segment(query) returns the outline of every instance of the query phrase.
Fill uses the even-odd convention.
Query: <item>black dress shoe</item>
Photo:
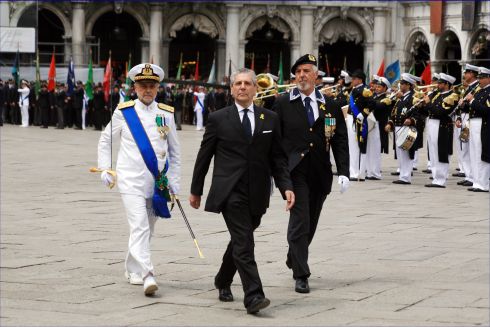
[[[455,177],[465,177],[465,174],[460,172],[458,173],[453,173],[452,176]]]
[[[485,190],[477,188],[473,188],[473,192],[490,192],[487,190]]]
[[[426,184],[425,187],[440,188],[445,188],[445,186],[436,184],[432,184],[433,183],[429,184]]]
[[[366,180],[381,180],[381,178],[373,177],[366,177]]]
[[[224,288],[220,288],[219,291],[219,300],[223,302],[231,302],[234,300],[233,297],[230,287],[226,287]]]
[[[476,188],[471,187],[466,190],[473,192],[475,189]]]
[[[246,309],[248,314],[254,314],[258,312],[262,309],[266,308],[270,304],[270,300],[266,298],[259,297],[255,297],[247,307]]]
[[[419,169],[415,167],[414,166],[413,171],[417,171]]]
[[[465,180],[464,180],[457,182],[457,185],[463,185],[468,181]]]
[[[308,280],[307,278],[297,278],[295,284],[295,291],[299,293],[309,293],[310,291],[309,287]]]
[[[398,172],[391,172],[391,175],[394,176],[398,176],[401,174]]]
[[[465,182],[461,185],[468,187],[472,187],[473,185],[473,183],[469,181],[463,181]]]
[[[424,173],[430,174],[433,172],[429,169],[425,169],[421,171]]]
[[[391,182],[395,184],[408,185],[412,183],[410,182],[408,182],[400,180],[394,180],[396,181]]]

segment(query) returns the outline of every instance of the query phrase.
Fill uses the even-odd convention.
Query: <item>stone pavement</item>
[[[155,297],[144,297],[141,286],[130,286],[123,277],[128,231],[124,212],[118,192],[104,188],[98,174],[88,174],[88,168],[96,164],[96,150],[99,133],[91,130],[77,131],[4,126],[0,128],[1,190],[0,326],[270,326],[321,326],[355,325],[438,326],[489,325],[489,193],[472,193],[457,185],[458,178],[450,177],[447,189],[429,189],[422,186],[429,181],[426,174],[415,172],[413,186],[394,185],[389,174],[396,165],[391,154],[383,157],[384,180],[352,183],[348,193],[340,194],[336,183],[327,200],[310,253],[312,275],[310,281],[311,293],[307,295],[295,293],[291,272],[285,267],[287,214],[277,191],[273,196],[271,206],[256,234],[256,255],[266,295],[271,299],[271,306],[255,316],[246,314],[242,303],[243,295],[238,275],[232,288],[236,302],[219,303],[213,282],[229,237],[221,216],[191,209],[187,201],[193,165],[202,134],[187,125],[179,134],[182,145],[182,198],[184,207],[205,256],[200,260],[179,211],[171,219],[158,221],[152,245],[153,260],[160,289]],[[420,168],[425,164],[424,148]]]

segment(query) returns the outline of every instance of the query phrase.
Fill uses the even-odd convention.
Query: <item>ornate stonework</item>
[[[214,23],[207,17],[203,15],[197,14],[187,14],[177,19],[171,27],[169,34],[170,37],[175,38],[177,32],[186,27],[193,25],[196,30],[200,32],[208,35],[212,38],[215,38],[219,34],[217,29]]]
[[[349,19],[335,18],[326,23],[320,34],[320,42],[323,43],[332,44],[338,41],[338,40],[351,41],[355,42],[357,44],[363,42],[363,34],[360,28],[356,23]]]

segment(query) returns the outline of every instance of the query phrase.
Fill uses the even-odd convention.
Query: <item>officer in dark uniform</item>
[[[392,182],[395,184],[411,184],[411,178],[413,166],[413,162],[415,151],[413,147],[406,151],[396,146],[397,137],[400,137],[400,130],[405,126],[415,126],[416,122],[416,112],[413,108],[413,89],[416,83],[409,75],[410,74],[402,73],[400,81],[400,88],[397,94],[398,99],[396,101],[391,112],[390,118],[384,129],[388,132],[394,132],[394,142],[393,146],[395,151],[395,157],[398,161],[399,173],[392,173],[392,175],[398,175],[399,179]]]
[[[308,248],[313,238],[324,201],[331,190],[333,177],[330,160],[330,146],[334,154],[342,192],[348,189],[349,183],[349,156],[346,125],[340,107],[334,100],[324,97],[315,87],[315,82],[317,75],[317,61],[315,56],[308,54],[299,58],[292,67],[291,72],[295,74],[298,87],[288,94],[281,95],[276,99],[273,109],[279,115],[282,133],[282,144],[288,156],[288,168],[290,172],[296,199],[296,205],[291,209],[287,236],[289,247],[286,264],[293,270],[293,276],[296,280],[295,291],[301,293],[309,293],[308,279],[311,273],[308,264]]]
[[[390,83],[387,79],[383,79],[379,78],[376,83],[377,87],[373,99],[375,102],[374,116],[378,122],[380,132],[381,146],[381,153],[389,154],[389,145],[388,134],[384,128],[388,121],[394,102],[389,96],[388,91],[391,87]]]
[[[41,122],[42,125],[41,128],[48,128],[48,127],[50,123],[50,114],[51,108],[54,108],[54,104],[53,97],[52,93],[48,91],[46,82],[41,85],[41,89],[39,93],[38,104],[40,110]]]
[[[58,120],[56,129],[64,129],[64,115],[65,109],[67,102],[67,98],[66,93],[64,89],[64,84],[62,84],[58,83],[55,93],[55,104],[57,115]]]

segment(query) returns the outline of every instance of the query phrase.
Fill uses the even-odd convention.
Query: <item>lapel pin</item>
[[[264,120],[264,114],[262,113],[259,118],[263,120]]]

